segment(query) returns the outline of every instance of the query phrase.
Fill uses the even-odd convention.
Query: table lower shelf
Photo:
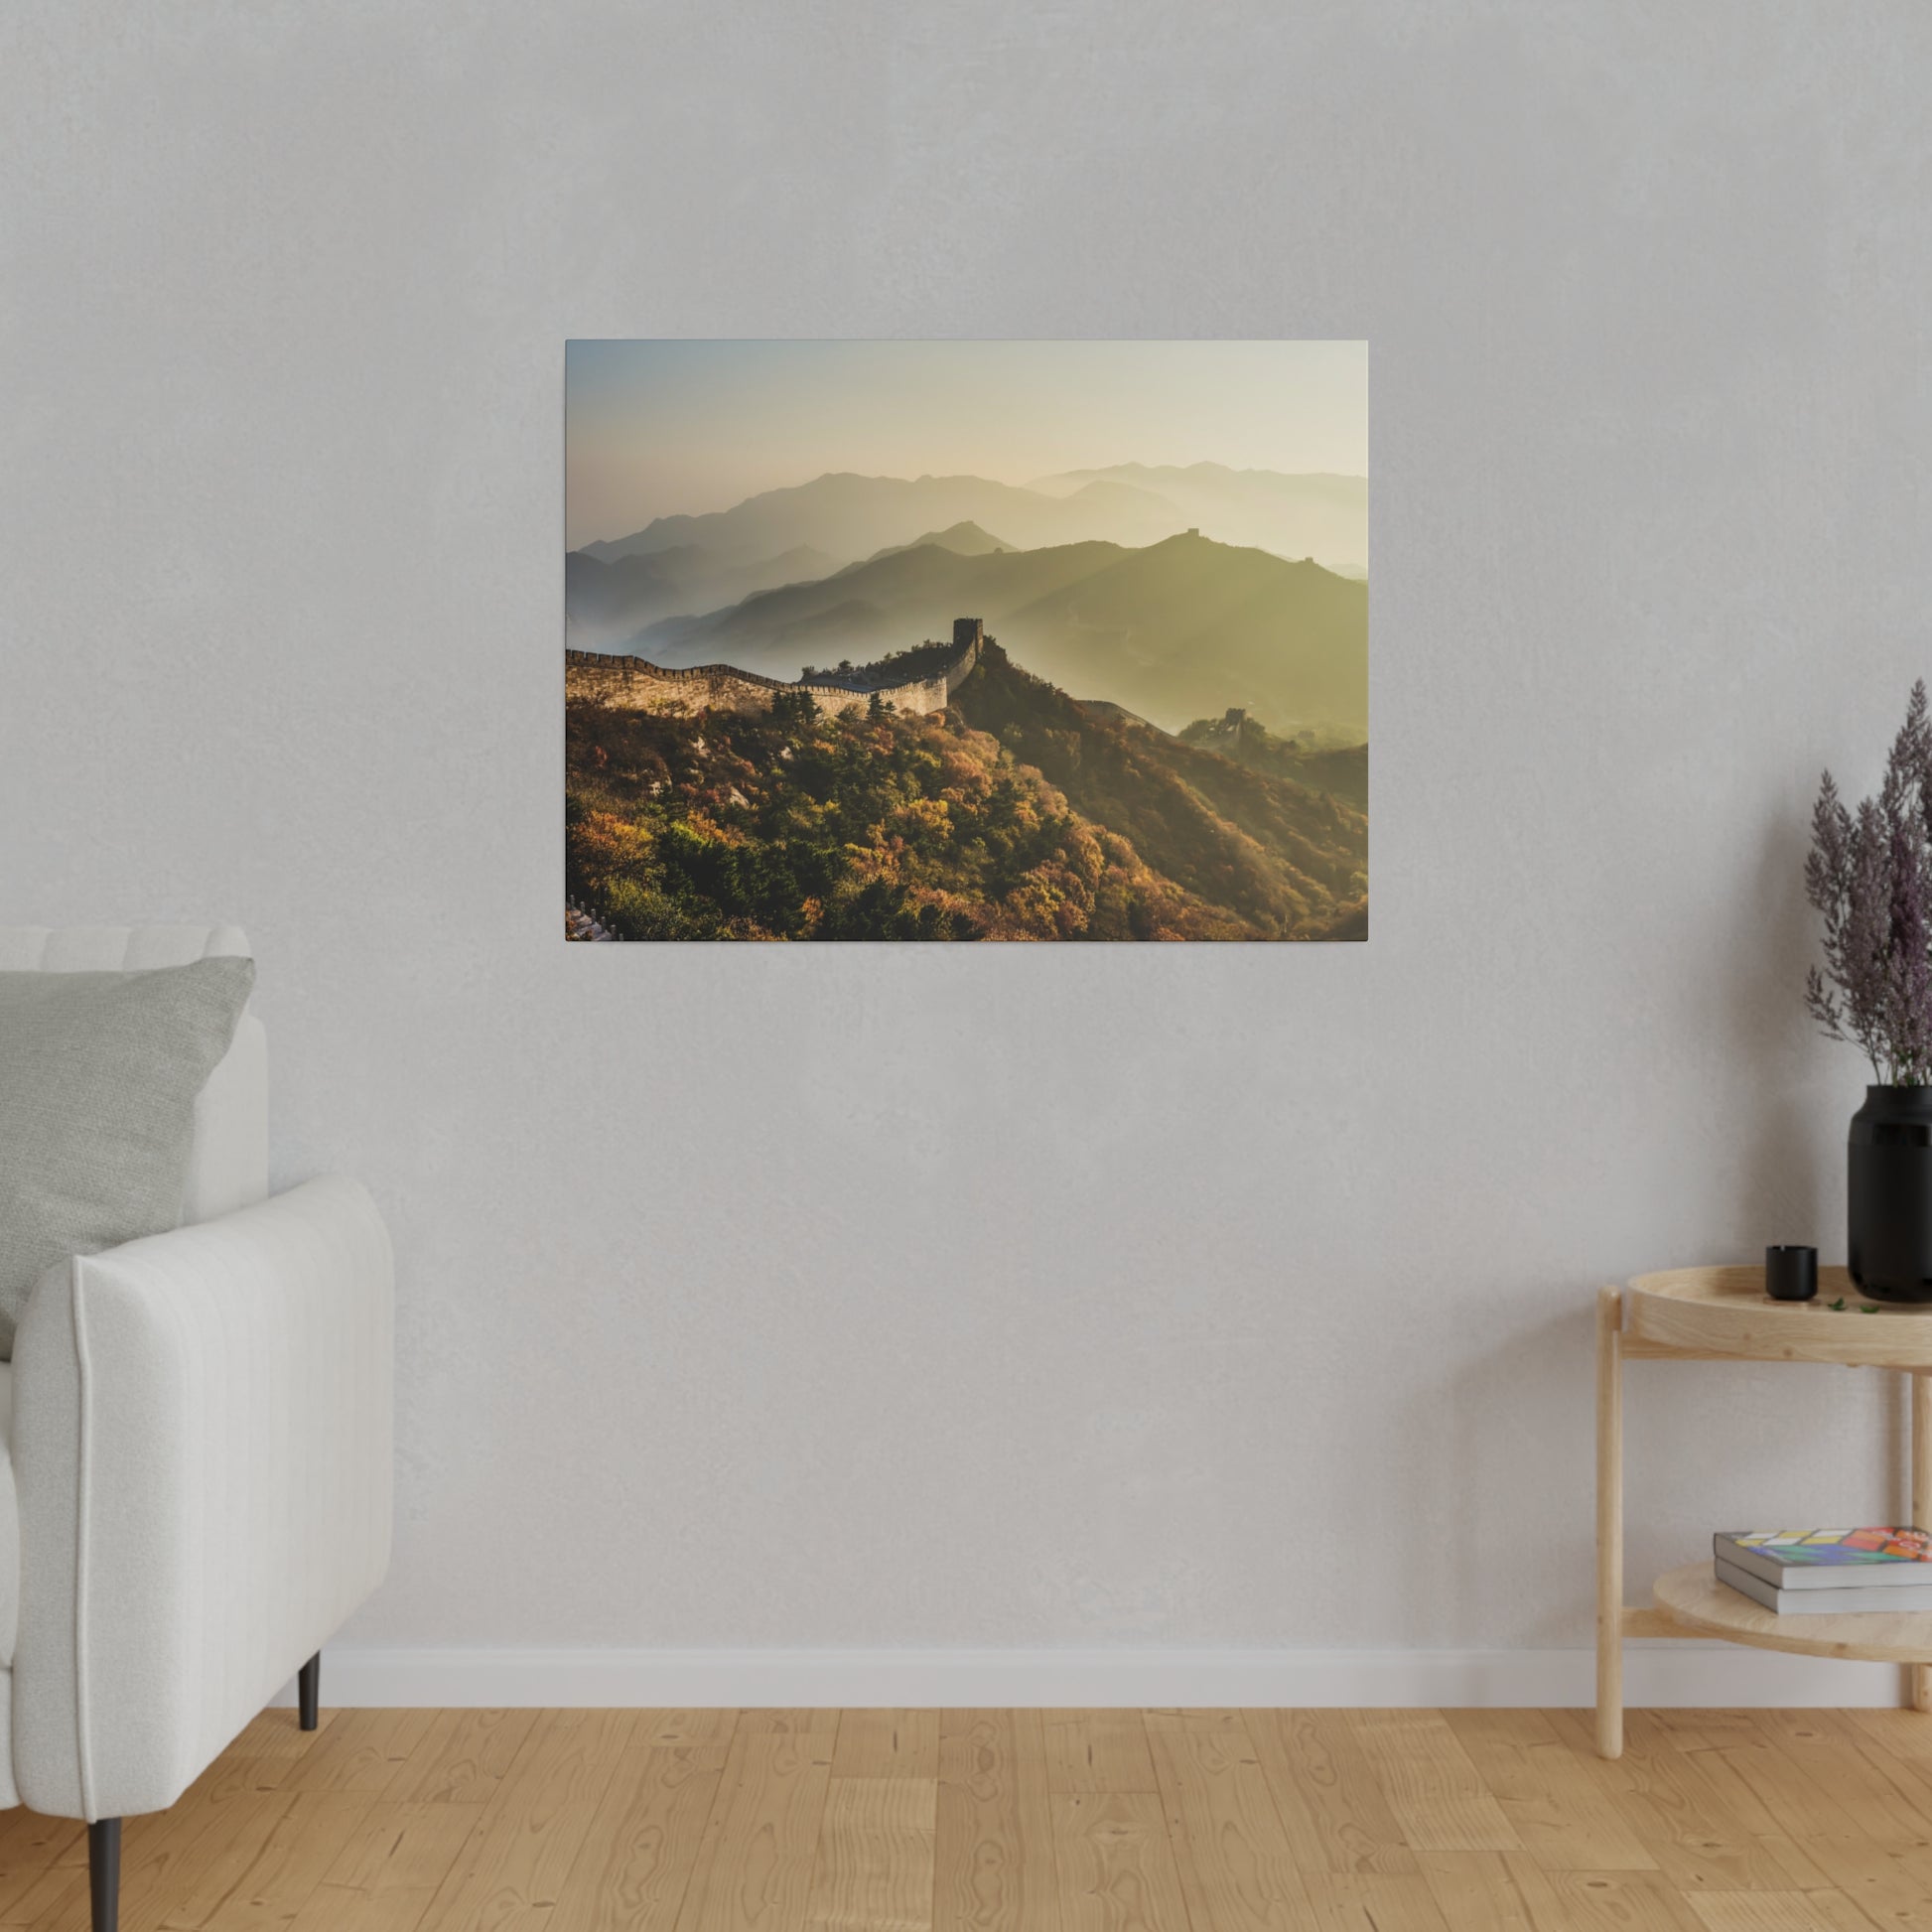
[[[1780,1616],[1717,1581],[1711,1562],[1691,1564],[1658,1577],[1652,1592],[1658,1608],[1683,1632],[1792,1653],[1878,1662],[1932,1664],[1932,1612]]]

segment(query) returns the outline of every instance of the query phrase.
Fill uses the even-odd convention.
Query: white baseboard
[[[352,1647],[325,1652],[322,1700],[338,1707],[1582,1707],[1593,1703],[1593,1653],[1587,1650],[931,1650],[381,1649]],[[1888,1706],[1901,1702],[1902,1673],[1897,1667],[1799,1657],[1727,1645],[1641,1642],[1625,1648],[1625,1696],[1630,1707]]]

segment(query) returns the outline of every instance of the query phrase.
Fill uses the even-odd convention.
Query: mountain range
[[[1034,491],[1059,497],[1089,491],[1104,483],[1160,498],[1189,525],[1228,544],[1268,549],[1289,557],[1311,557],[1343,575],[1367,575],[1367,478],[1327,474],[1292,475],[1203,463],[1186,467],[1130,464],[1042,479],[1029,485]]]
[[[908,544],[890,546],[877,552],[869,561],[927,545],[933,545],[960,555],[980,555],[997,551],[1010,551],[1017,547],[992,536],[971,521],[962,521],[944,530],[928,532]]]
[[[970,476],[901,479],[829,473],[803,484],[760,492],[727,510],[660,517],[634,533],[582,546],[583,553],[601,563],[696,546],[722,567],[744,567],[802,548],[843,560],[869,559],[884,549],[911,546],[961,523],[971,523],[1024,551],[1099,539],[1138,548],[1192,528],[1216,539],[1293,558],[1311,557],[1344,574],[1365,575],[1367,554],[1366,479],[1328,476],[1299,476],[1205,464],[1184,468],[1132,465],[1049,477],[1027,488]]]
[[[669,616],[716,611],[760,590],[819,579],[840,568],[844,560],[800,544],[748,564],[735,564],[698,545],[686,544],[648,553],[627,553],[607,561],[576,550],[565,555],[566,628],[573,648],[608,649],[643,626]]]
[[[1182,534],[1138,549],[1094,541],[1037,549],[965,555],[931,542],[847,567],[815,582],[762,592],[705,617],[665,619],[645,627],[623,647],[670,667],[722,661],[789,680],[807,664],[862,662],[926,638],[944,638],[958,614],[980,616],[1016,661],[1074,696],[1113,702],[1171,731],[1233,706],[1245,707],[1283,733],[1307,727],[1367,734],[1367,586],[1305,561],[1293,563],[1269,552]]]

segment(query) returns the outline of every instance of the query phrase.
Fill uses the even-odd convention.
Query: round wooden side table
[[[1598,1291],[1597,1329],[1597,1742],[1600,1755],[1615,1759],[1622,1750],[1622,1645],[1629,1637],[1713,1637],[1774,1650],[1910,1665],[1912,1707],[1932,1713],[1932,1613],[1779,1616],[1717,1582],[1710,1560],[1672,1570],[1655,1581],[1652,1607],[1629,1607],[1623,1602],[1622,1366],[1625,1359],[1817,1362],[1904,1371],[1910,1378],[1912,1511],[1917,1526],[1932,1518],[1932,1307],[1881,1307],[1866,1314],[1845,1268],[1821,1267],[1819,1298],[1812,1303],[1778,1303],[1765,1296],[1761,1265],[1683,1269],[1635,1277],[1626,1287]]]

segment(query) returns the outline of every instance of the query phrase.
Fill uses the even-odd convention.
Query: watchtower
[[[983,620],[978,618],[956,618],[953,623],[953,645],[956,650],[983,643],[984,639]]]

